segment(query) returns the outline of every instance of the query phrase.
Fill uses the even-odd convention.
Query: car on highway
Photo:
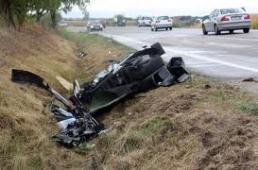
[[[137,21],[138,22],[138,26],[141,27],[151,26],[152,20],[152,18],[150,17],[139,17]]]
[[[101,22],[101,21],[96,20],[94,21],[89,21],[87,25],[87,29],[89,32],[96,31],[103,31],[104,28]]]
[[[234,30],[243,30],[244,33],[249,33],[251,25],[251,19],[250,14],[248,14],[244,8],[227,8],[223,9],[216,9],[212,11],[208,18],[204,19],[202,23],[202,30],[204,35],[206,35],[210,32],[215,32],[216,35],[218,35],[223,31],[228,31],[233,34]]]
[[[153,22],[151,24],[151,30],[154,31],[158,31],[160,29],[172,30],[173,26],[173,19],[167,16],[159,16],[161,17],[154,18]]]

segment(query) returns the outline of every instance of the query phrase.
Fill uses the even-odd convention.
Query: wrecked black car
[[[188,78],[189,74],[185,68],[183,60],[179,57],[171,59],[166,67],[161,57],[165,52],[159,43],[158,43],[151,46],[151,48],[147,48],[137,52],[129,56],[120,62],[114,62],[109,66],[107,70],[100,72],[93,81],[85,85],[81,91],[77,94],[76,94],[78,98],[82,103],[87,105],[93,113],[105,107],[109,106],[127,96],[133,94],[146,91],[160,86],[169,86],[176,83],[181,82]]]
[[[76,146],[83,142],[87,141],[101,133],[105,132],[104,125],[100,124],[94,117],[94,115],[100,112],[105,108],[113,106],[120,101],[134,94],[147,91],[160,86],[170,86],[174,84],[183,82],[189,78],[190,74],[185,68],[185,65],[181,57],[173,57],[167,65],[165,65],[161,57],[165,52],[159,43],[156,43],[149,48],[145,48],[130,55],[126,58],[119,62],[113,61],[107,69],[100,72],[93,81],[81,84],[80,86],[77,80],[74,84],[73,94],[68,100],[44,82],[44,79],[30,72],[19,70],[12,70],[12,81],[20,83],[28,83],[33,84],[50,92],[54,97],[50,109],[56,119],[61,130],[58,134],[53,137],[55,141],[63,145],[70,147]]]

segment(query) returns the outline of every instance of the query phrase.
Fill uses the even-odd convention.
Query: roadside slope
[[[76,78],[84,77],[84,79],[89,79],[87,72],[85,68],[85,61],[77,57],[77,48],[76,43],[70,42],[53,33],[45,32],[41,27],[28,25],[20,32],[5,29],[0,27],[0,121],[0,159],[1,157],[0,167],[10,169],[47,169],[78,168],[83,166],[85,161],[84,157],[77,154],[73,151],[56,146],[51,140],[51,136],[55,134],[58,130],[52,115],[48,110],[48,104],[51,98],[45,91],[37,88],[24,86],[12,83],[10,79],[12,68],[28,70],[44,77],[52,86],[63,94],[67,93],[62,87],[56,79],[56,75],[62,77],[72,82]],[[123,55],[127,54],[126,48],[121,46],[114,46],[113,43],[108,43],[101,38],[94,36],[89,36],[89,44],[87,47],[90,57],[104,56],[111,50],[115,56],[117,50],[119,55]],[[99,48],[102,49],[100,53],[95,53]],[[103,41],[103,43],[97,43]]]
[[[258,113],[258,105],[249,95],[234,87],[217,83],[195,75],[192,81],[167,88],[161,88],[145,93],[139,94],[127,101],[122,102],[111,110],[99,117],[111,131],[75,149],[67,149],[57,146],[49,138],[57,132],[54,120],[48,110],[47,105],[50,99],[47,93],[37,88],[15,84],[10,81],[10,68],[17,68],[29,70],[42,76],[55,88],[65,94],[67,93],[56,80],[56,76],[60,76],[70,81],[76,78],[83,81],[92,79],[94,75],[108,64],[107,60],[124,58],[131,50],[109,39],[94,35],[82,34],[74,34],[64,31],[60,33],[66,40],[54,34],[45,32],[39,27],[32,26],[19,33],[0,29],[0,106],[0,154],[1,160],[0,167],[11,169],[151,169],[230,169],[255,169],[257,165],[257,142],[258,123],[256,117]],[[82,59],[75,56],[82,51],[87,52],[88,56]]]
[[[228,85],[218,83],[195,75],[191,81],[166,88],[161,88],[137,95],[128,101],[122,102],[117,106],[107,113],[100,115],[99,119],[102,120],[107,127],[112,129],[110,132],[90,142],[95,147],[92,149],[82,148],[78,151],[87,157],[87,169],[239,169],[254,169],[258,167],[257,152],[257,140],[258,124],[256,116],[258,115],[258,106],[254,99],[238,88]],[[101,63],[107,59],[102,57],[93,58],[89,57],[87,63],[94,66],[97,63]],[[73,41],[77,34],[65,32],[68,39]],[[98,67],[92,67],[89,71],[93,73],[102,69],[103,65],[98,65]]]

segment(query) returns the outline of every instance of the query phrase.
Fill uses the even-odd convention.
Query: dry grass
[[[73,151],[69,151],[65,149],[57,147],[50,139],[57,131],[52,115],[47,109],[47,105],[51,98],[47,93],[39,89],[32,87],[28,87],[15,84],[10,81],[11,69],[13,68],[29,70],[42,76],[54,87],[63,93],[66,92],[58,82],[55,76],[61,76],[68,80],[72,81],[79,76],[88,79],[87,75],[83,75],[87,70],[84,66],[89,61],[80,59],[76,56],[77,48],[76,43],[71,43],[60,37],[54,34],[48,33],[36,26],[28,26],[20,32],[16,32],[4,29],[0,30],[0,85],[0,149],[0,156],[1,158],[0,167],[10,169],[54,169],[74,167],[74,168],[83,166],[84,158]],[[113,55],[117,55],[115,51],[119,51],[119,55],[123,55],[127,50],[122,51],[122,47],[109,45],[107,41],[97,45],[93,42],[99,38],[93,35],[86,38],[87,46],[87,50],[89,50],[89,56],[94,58],[99,55],[104,56],[111,50]]]
[[[198,76],[193,77],[193,81],[167,88],[160,88],[146,93],[140,94],[129,100],[120,104],[99,118],[112,130],[96,139],[73,150],[68,150],[57,146],[49,139],[56,131],[55,122],[46,107],[50,98],[45,92],[33,87],[28,87],[15,84],[10,81],[10,69],[14,67],[28,69],[43,76],[61,91],[65,92],[55,79],[56,76],[62,76],[69,80],[79,77],[80,80],[88,80],[107,65],[106,60],[111,59],[118,59],[125,56],[130,50],[109,39],[94,35],[80,34],[73,34],[62,30],[61,35],[74,43],[69,42],[55,35],[37,29],[35,30],[27,29],[20,33],[0,30],[0,63],[1,67],[0,88],[0,155],[1,159],[0,167],[4,169],[143,169],[253,169],[257,166],[257,149],[255,143],[258,127],[255,115],[257,110],[252,98],[237,88],[213,82]],[[74,54],[81,50],[86,51],[90,54],[84,60],[77,58]]]
[[[258,14],[254,14],[251,16],[252,22],[252,28],[254,29],[258,29]]]
[[[247,94],[242,92],[237,88],[225,85],[219,85],[215,82],[211,82],[199,77],[194,77],[193,81],[183,84],[167,88],[160,88],[144,94],[140,94],[129,101],[122,103],[111,111],[105,118],[105,124],[112,126],[114,130],[99,139],[96,139],[97,144],[94,159],[98,159],[103,160],[98,163],[99,167],[110,169],[202,169],[219,169],[236,168],[251,169],[258,165],[255,159],[255,150],[253,143],[256,138],[257,129],[256,120],[250,113],[238,107],[240,102],[252,100]]]

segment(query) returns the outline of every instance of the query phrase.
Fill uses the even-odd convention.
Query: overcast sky
[[[134,17],[146,15],[149,16],[166,15],[173,16],[184,15],[201,16],[206,15],[210,13],[212,9],[216,8],[239,7],[245,7],[248,12],[253,13],[258,13],[258,0],[91,0],[91,4],[87,7],[90,13],[90,17],[112,17],[116,14],[122,14],[128,17]],[[83,16],[81,12],[76,6],[72,11],[65,15],[62,16],[72,18],[78,18]]]

